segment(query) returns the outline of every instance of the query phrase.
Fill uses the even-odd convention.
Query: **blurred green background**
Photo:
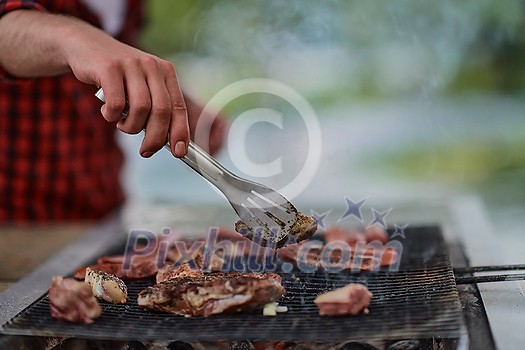
[[[351,98],[393,97],[420,92],[422,88],[435,89],[452,94],[483,90],[509,92],[523,91],[525,84],[525,4],[521,1],[492,1],[484,0],[427,2],[415,0],[406,1],[294,0],[285,1],[279,0],[254,1],[230,0],[211,1],[195,0],[150,0],[147,4],[149,21],[140,41],[143,47],[162,56],[170,56],[183,53],[222,60],[222,71],[240,78],[246,75],[268,74],[269,60],[285,60],[282,54],[295,55],[320,50],[319,54],[347,60],[337,61],[337,76],[342,78],[351,76],[351,80],[340,79],[331,82],[333,91],[325,91],[328,104],[339,98],[346,102]],[[398,60],[404,63],[402,69],[397,76],[389,69]],[[407,63],[417,64],[408,68]]]
[[[311,103],[320,118],[326,142],[323,152],[325,159],[338,167],[325,166],[319,176],[336,183],[350,177],[355,185],[365,193],[370,189],[403,194],[425,190],[458,192],[471,191],[479,194],[494,208],[524,208],[525,201],[525,2],[501,0],[431,1],[267,0],[263,1],[235,0],[149,0],[147,4],[148,22],[139,42],[142,48],[173,61],[184,89],[204,102],[227,85],[242,79],[260,77],[276,79],[294,88]],[[137,196],[155,198],[167,194],[164,186],[147,188],[140,176],[147,176],[136,166],[131,183],[142,183]],[[246,99],[226,108],[226,114],[233,119],[254,102]]]

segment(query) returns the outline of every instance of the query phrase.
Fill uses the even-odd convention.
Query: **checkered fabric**
[[[72,74],[34,79],[18,79],[7,74],[0,65],[0,223],[40,222],[82,220],[94,220],[104,216],[121,205],[125,197],[120,182],[120,174],[123,163],[123,156],[115,137],[115,125],[106,122],[100,113],[101,104],[94,96],[97,87],[84,84],[76,80]],[[75,16],[100,27],[99,19],[84,6],[81,1],[71,0],[28,1],[12,0],[0,0],[0,17],[8,12],[25,8]],[[126,19],[118,39],[131,44],[141,24],[142,12],[142,0],[128,0]]]

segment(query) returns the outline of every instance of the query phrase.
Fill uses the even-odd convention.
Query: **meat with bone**
[[[59,276],[54,276],[48,294],[51,317],[69,322],[90,324],[97,318],[101,316],[102,311],[100,306],[92,293],[91,288],[87,283],[77,281],[73,279],[63,278]]]
[[[127,300],[127,287],[123,281],[114,275],[100,271],[92,270],[89,266],[86,270],[86,275],[85,282],[88,283],[91,288],[93,295],[98,298],[114,304],[125,304]]]
[[[372,294],[363,284],[352,283],[340,288],[319,295],[314,301],[319,309],[319,314],[322,316],[331,316],[356,315],[361,312],[368,313],[368,307],[370,304],[372,298]]]
[[[261,308],[268,303],[279,300],[284,294],[285,290],[281,284],[281,277],[274,273],[226,273],[216,272],[197,277],[170,279],[147,288],[139,293],[138,304],[146,309],[182,315],[187,317],[196,316],[207,316],[226,313],[236,313]]]
[[[285,238],[276,242],[276,247],[281,247],[289,243],[304,241],[310,238],[317,230],[317,222],[315,218],[304,214],[298,211],[297,215],[298,219],[293,223],[288,232],[284,232],[289,238]],[[265,231],[261,231],[261,237],[255,237],[255,232],[247,225],[242,221],[240,220],[235,223],[235,231],[241,234],[248,239],[253,240],[258,239],[258,243],[263,246],[268,246],[271,241],[276,240],[271,238],[271,232]]]

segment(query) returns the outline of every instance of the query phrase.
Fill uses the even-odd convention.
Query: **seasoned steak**
[[[298,211],[297,215],[297,219],[286,232],[280,232],[288,238],[277,238],[276,247],[280,247],[292,243],[306,240],[312,237],[317,230],[317,221],[314,217],[306,215]],[[254,240],[257,232],[257,230],[254,232],[253,228],[249,226],[241,220],[240,220],[235,223],[235,230],[242,235],[250,240]],[[260,231],[261,237],[256,238],[261,242],[256,242],[264,247],[268,246],[275,238],[271,237],[271,233],[268,231]],[[281,230],[285,227],[283,226]]]
[[[193,260],[184,262],[180,264],[172,263],[174,264],[169,264],[159,270],[156,275],[156,282],[159,283],[170,279],[191,278],[198,278],[204,276],[205,272],[220,271],[225,261],[219,256],[215,254],[211,255],[209,262],[205,262],[205,260],[200,252],[195,255]]]
[[[171,264],[167,265],[163,268],[159,270],[156,276],[156,282],[159,283],[169,280],[176,279],[193,278],[200,278],[204,276],[204,273],[200,267],[196,266],[192,266],[192,263],[186,262],[179,265]]]
[[[216,314],[241,312],[261,308],[267,303],[279,300],[284,295],[285,290],[281,284],[281,277],[274,273],[229,273],[215,272],[198,277],[173,279],[162,282],[147,288],[139,293],[138,304],[146,309],[165,312],[187,316],[208,316]]]

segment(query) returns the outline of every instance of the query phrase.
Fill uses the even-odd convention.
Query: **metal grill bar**
[[[137,293],[152,282],[137,281],[129,284],[130,302],[125,306],[103,304],[103,316],[92,325],[72,325],[50,318],[47,296],[39,301],[5,327],[7,333],[18,332],[29,335],[52,336],[70,336],[94,338],[145,340],[196,340],[209,341],[222,339],[285,340],[293,341],[302,340],[329,341],[349,339],[360,340],[382,339],[419,338],[423,335],[437,337],[459,337],[462,317],[456,293],[449,292],[456,287],[448,269],[443,268],[430,271],[412,272],[396,274],[387,273],[363,275],[291,274],[284,277],[284,285],[288,292],[280,303],[289,307],[289,312],[273,318],[265,317],[258,313],[190,319],[179,316],[144,311],[136,303]],[[374,295],[369,314],[352,317],[320,317],[313,300],[319,293],[339,287],[352,282],[365,283]]]
[[[455,268],[453,270],[455,274],[463,274],[481,272],[489,272],[508,271],[525,270],[525,264],[512,264],[508,265],[496,265],[482,266],[478,266],[470,267],[472,266]]]
[[[456,284],[484,283],[493,282],[502,282],[517,281],[521,281],[525,280],[525,274],[503,274],[501,275],[497,275],[475,276],[459,276],[455,277]]]
[[[311,274],[293,272],[283,275],[283,283],[287,291],[280,303],[288,307],[289,311],[274,317],[265,317],[259,312],[246,314],[191,318],[147,311],[140,308],[136,303],[137,294],[154,281],[136,281],[128,283],[130,301],[125,305],[103,304],[103,316],[92,325],[74,325],[50,318],[48,300],[45,295],[2,327],[4,333],[29,335],[153,341],[170,340],[193,341],[242,340],[322,341],[330,342],[348,340],[364,341],[398,339],[420,339],[437,338],[460,339],[466,333],[454,277],[439,230],[435,229],[415,229],[406,233],[402,263],[402,271],[393,272],[329,274],[321,271]],[[370,308],[370,314],[351,317],[320,317],[313,301],[318,294],[354,282],[366,284],[374,295]]]

